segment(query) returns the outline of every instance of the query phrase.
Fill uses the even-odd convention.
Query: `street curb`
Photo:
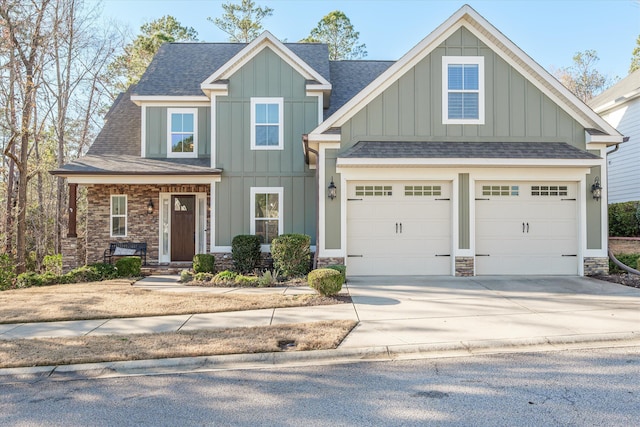
[[[96,363],[69,365],[13,368],[0,369],[0,384],[46,380],[56,380],[60,381],[150,375],[156,375],[223,370],[250,369],[262,369],[272,367],[295,366],[307,366],[311,364],[330,364],[353,363],[369,361],[384,361],[455,357],[488,354],[547,351],[640,345],[640,332],[623,333],[551,336],[545,336],[517,339],[450,342],[391,346],[376,346],[361,348],[341,348],[330,350],[225,355]]]

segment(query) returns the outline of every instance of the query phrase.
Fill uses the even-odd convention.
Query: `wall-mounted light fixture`
[[[328,198],[332,200],[336,198],[337,194],[337,189],[332,176],[330,183],[328,187]]]
[[[602,186],[601,188],[600,180],[598,176],[596,176],[594,180],[594,182],[591,188],[592,195],[593,197],[596,201],[600,200],[602,191]]]
[[[154,205],[152,199],[149,199],[149,201],[147,205],[147,214],[152,214],[154,210]]]

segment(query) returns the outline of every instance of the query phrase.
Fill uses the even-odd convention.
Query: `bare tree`
[[[6,36],[7,48],[15,52],[15,60],[9,66],[15,68],[13,74],[16,84],[16,88],[21,92],[19,96],[20,106],[16,108],[16,112],[19,117],[19,127],[11,125],[9,140],[3,154],[12,159],[18,171],[17,194],[16,249],[16,273],[25,272],[26,243],[27,185],[30,177],[28,159],[30,142],[33,125],[34,112],[37,107],[36,101],[39,81],[43,66],[43,53],[47,46],[48,35],[46,29],[48,24],[45,20],[51,0],[45,0],[25,2],[18,0],[0,0],[0,19]]]
[[[583,52],[577,52],[573,57],[573,65],[559,69],[555,74],[559,81],[585,103],[611,85],[611,79],[602,74],[595,68],[599,58],[595,50],[587,50]]]

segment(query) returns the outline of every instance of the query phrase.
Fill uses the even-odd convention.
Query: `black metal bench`
[[[103,262],[106,263],[112,264],[114,259],[126,256],[140,256],[143,265],[146,265],[147,246],[147,242],[111,242],[108,249],[104,250]]]

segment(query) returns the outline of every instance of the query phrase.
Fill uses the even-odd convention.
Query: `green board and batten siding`
[[[167,113],[168,107],[146,107],[146,157],[151,158],[167,158],[167,142],[168,128],[167,122],[168,118]],[[210,150],[211,144],[210,137],[211,133],[210,120],[210,107],[197,107],[198,123],[198,157],[210,157]]]
[[[270,49],[266,48],[229,78],[228,96],[216,98],[216,167],[223,169],[222,180],[216,184],[216,194],[215,207],[217,218],[215,226],[216,246],[229,246],[233,237],[239,234],[248,234],[250,230],[250,187],[284,187],[283,204],[284,233],[303,233],[312,236],[312,244],[315,244],[317,199],[315,184],[315,172],[305,164],[301,137],[316,127],[318,123],[318,98],[306,96],[306,80]],[[251,97],[284,97],[284,150],[250,150],[250,101]]]
[[[565,142],[580,149],[585,149],[585,130],[581,125],[492,50],[465,28],[461,28],[371,102],[341,127],[342,144],[341,153],[360,141],[487,141],[522,142],[530,141]],[[485,72],[485,125],[446,125],[442,123],[442,56],[484,56]],[[600,219],[591,205],[587,209],[588,247],[599,244]],[[461,222],[459,232],[459,245],[468,246],[470,229],[467,223]],[[326,218],[340,217],[340,206],[336,204],[326,204]],[[333,162],[326,165],[325,174],[336,176]],[[327,245],[335,240],[335,236],[327,235]],[[465,216],[467,207],[463,206],[460,214]],[[327,225],[330,231],[336,224]]]

